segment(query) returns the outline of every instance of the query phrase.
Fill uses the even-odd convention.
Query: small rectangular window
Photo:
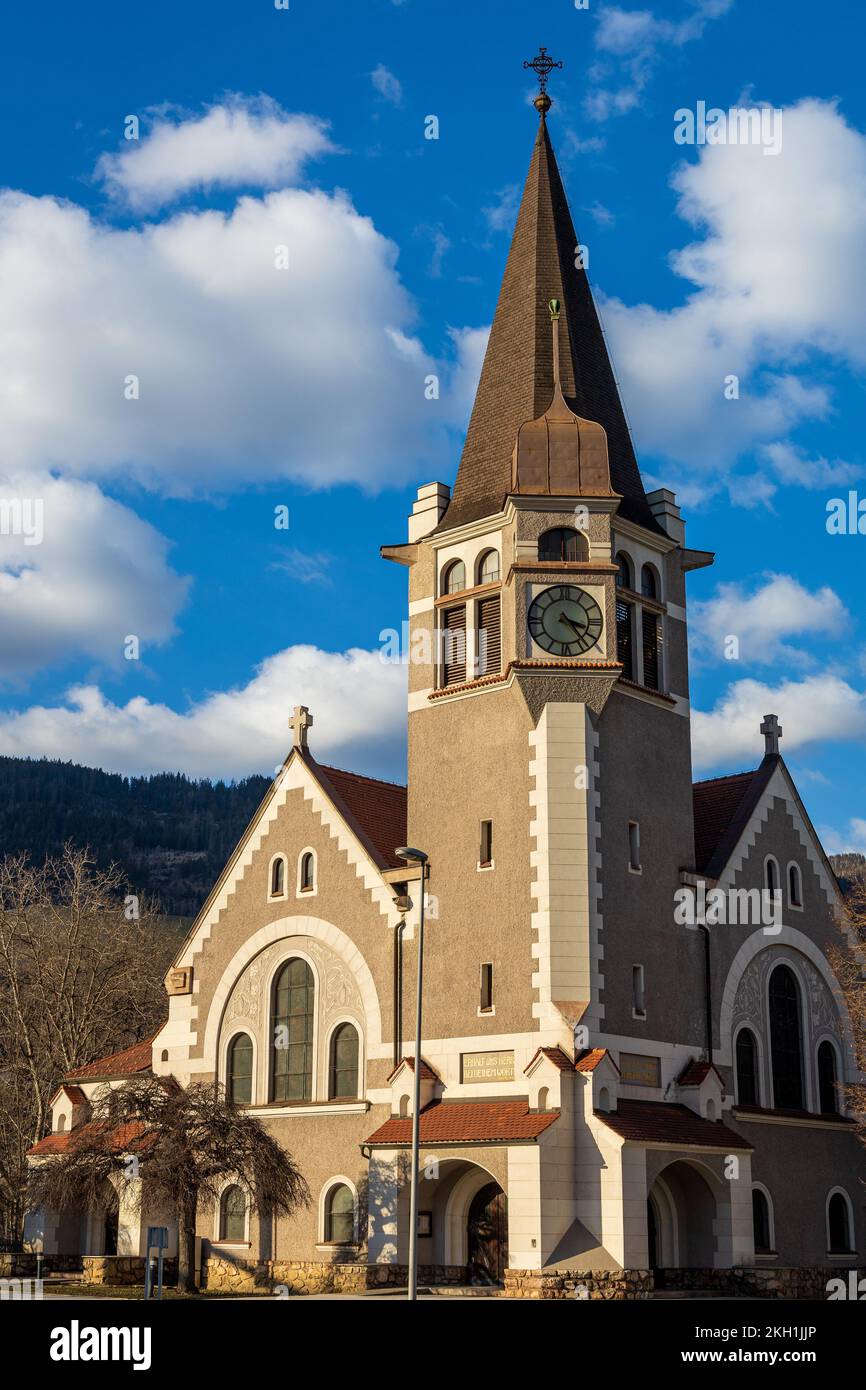
[[[639,823],[631,821],[628,826],[629,842],[629,867],[632,872],[641,872],[640,847],[640,832]]]
[[[480,833],[479,867],[490,867],[493,862],[493,846],[492,842],[493,826],[492,820],[485,820],[481,822]]]
[[[445,610],[441,632],[443,652],[442,657],[443,681],[445,686],[463,683],[466,679],[466,606]]]
[[[661,634],[659,616],[645,608],[642,611],[643,678],[643,686],[655,690],[660,690],[661,660],[660,654],[661,644]]]
[[[633,997],[633,1013],[636,1018],[646,1018],[644,965],[639,964],[633,966],[632,973]]]
[[[493,963],[483,963],[480,969],[480,1012],[491,1012],[493,1008]]]

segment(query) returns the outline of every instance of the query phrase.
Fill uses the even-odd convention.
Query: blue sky
[[[669,0],[664,6],[423,0],[290,0],[289,10],[248,3],[20,8],[5,19],[0,70],[0,235],[1,495],[44,499],[43,543],[0,534],[0,752],[67,757],[128,772],[180,767],[198,776],[268,770],[284,752],[290,706],[303,699],[316,715],[313,746],[321,758],[384,776],[403,777],[403,672],[378,660],[379,634],[404,618],[405,573],[378,558],[378,545],[402,539],[415,487],[435,478],[451,481],[536,127],[524,61],[543,43],[566,67],[551,78],[551,128],[648,483],[677,489],[693,546],[717,551],[716,566],[691,578],[696,773],[707,776],[756,763],[760,714],[779,709],[785,752],[830,849],[865,846],[866,640],[859,615],[865,536],[827,534],[827,500],[866,492],[862,399],[866,312],[862,251],[866,205],[866,112],[859,68],[864,26],[856,6],[816,8],[802,0]],[[782,110],[782,150],[675,145],[675,111],[765,103]],[[442,381],[439,401],[423,399],[429,371]],[[739,399],[724,399],[726,375],[740,377]],[[423,138],[427,116],[438,117],[439,139]],[[139,118],[138,140],[123,139],[128,116]],[[740,657],[724,659],[724,638],[734,634]],[[289,508],[288,530],[274,527],[277,507]]]

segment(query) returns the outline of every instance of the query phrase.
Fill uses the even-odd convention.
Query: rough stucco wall
[[[410,714],[409,775],[409,841],[424,847],[431,859],[429,890],[438,900],[438,919],[430,921],[425,941],[426,1008],[424,1033],[430,1038],[532,1030],[531,947],[529,749],[530,717],[517,689],[511,686],[459,701],[437,702],[433,708]],[[493,962],[496,1016],[478,1016],[480,964]],[[495,869],[478,872],[480,821],[493,819]],[[412,981],[407,978],[406,1009],[411,1010]],[[414,969],[414,946],[407,946],[407,961]]]
[[[681,868],[694,868],[694,842],[688,719],[635,698],[614,691],[598,721],[601,849],[604,1030],[608,1033],[702,1046],[703,1036],[703,947],[699,934],[674,924],[675,897]],[[632,1018],[632,966],[639,963],[645,966],[647,1018],[643,1022]],[[639,822],[642,874],[629,873],[628,821]]]

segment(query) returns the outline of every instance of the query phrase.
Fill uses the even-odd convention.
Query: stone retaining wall
[[[128,1256],[85,1256],[82,1261],[83,1271],[83,1283],[95,1285],[145,1285],[145,1258]],[[163,1285],[177,1285],[177,1259],[166,1259],[163,1263]]]
[[[0,1253],[0,1278],[10,1278],[14,1277],[35,1278],[37,1273],[37,1253],[29,1251]],[[43,1276],[53,1273],[67,1273],[80,1271],[82,1267],[82,1257],[78,1255],[47,1254],[43,1258],[42,1268]]]
[[[370,1289],[407,1286],[408,1268],[399,1265],[346,1263],[319,1261],[274,1261],[258,1262],[212,1254],[203,1261],[202,1286],[212,1290],[242,1294],[265,1292],[278,1294],[285,1290],[291,1296],[324,1293],[358,1294]],[[419,1266],[418,1276],[419,1284],[440,1284],[459,1285],[466,1282],[465,1266]]]
[[[508,1269],[505,1274],[504,1297],[538,1300],[553,1300],[576,1299],[629,1301],[647,1299],[653,1291],[654,1283],[652,1272],[643,1270],[597,1271],[574,1269],[559,1269],[555,1271]]]
[[[827,1300],[827,1286],[831,1280],[842,1278],[847,1282],[849,1268],[829,1267],[736,1267],[731,1269],[676,1269],[664,1271],[664,1288],[673,1290],[712,1289],[724,1294],[790,1300]]]

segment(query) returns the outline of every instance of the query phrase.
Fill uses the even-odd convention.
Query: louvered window
[[[464,605],[446,610],[444,614],[442,635],[443,641],[443,654],[444,685],[448,686],[463,682],[466,678],[466,609]]]
[[[617,657],[623,666],[623,674],[626,679],[634,680],[633,646],[632,629],[633,631],[632,606],[617,598],[616,607]]]
[[[478,676],[498,673],[501,668],[501,615],[500,596],[495,596],[481,601],[478,605]]]
[[[643,608],[642,613],[643,680],[644,686],[656,690],[660,689],[660,629],[658,615]]]

